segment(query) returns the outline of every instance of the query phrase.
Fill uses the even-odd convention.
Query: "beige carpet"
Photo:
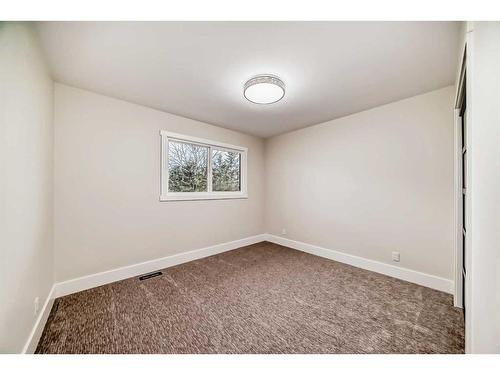
[[[55,301],[36,353],[462,353],[464,349],[464,330],[462,312],[452,306],[452,296],[444,293],[270,243],[265,242],[162,270],[164,275],[143,281],[133,278],[59,298]]]

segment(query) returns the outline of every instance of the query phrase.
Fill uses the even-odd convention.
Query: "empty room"
[[[140,21],[6,21],[0,23],[1,169],[1,263],[0,348],[1,353],[52,354],[453,354],[500,352],[500,146],[500,23],[455,21]]]

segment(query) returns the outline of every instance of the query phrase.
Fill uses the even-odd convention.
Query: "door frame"
[[[455,194],[454,224],[454,235],[455,281],[454,305],[462,308],[462,293],[465,293],[465,306],[466,310],[465,325],[465,353],[471,353],[473,330],[472,324],[474,312],[474,307],[471,303],[472,299],[472,285],[474,278],[474,271],[472,261],[472,255],[473,251],[472,244],[473,229],[471,223],[473,204],[472,160],[474,152],[473,138],[474,124],[473,118],[474,100],[474,95],[471,84],[474,80],[474,36],[473,23],[466,21],[466,28],[465,39],[462,45],[462,57],[458,77],[454,106],[455,106],[454,127],[455,152],[454,157],[454,190]],[[462,180],[461,167],[462,163],[460,107],[465,88],[466,93],[467,153],[467,179],[466,184],[467,188],[466,201],[468,209],[465,213],[465,219],[468,224],[465,244],[467,251],[465,260],[466,264],[465,291],[462,280],[462,236]]]
[[[456,88],[454,108],[454,200],[455,204],[454,211],[454,265],[455,269],[454,282],[454,307],[463,308],[462,297],[464,290],[462,274],[463,262],[463,235],[462,231],[463,223],[463,212],[462,189],[463,184],[462,177],[462,123],[460,114],[462,105],[463,97],[466,92],[467,50],[467,43],[464,44],[458,83]]]

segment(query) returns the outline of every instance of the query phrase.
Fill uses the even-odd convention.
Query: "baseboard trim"
[[[298,250],[351,265],[357,267],[386,275],[449,293],[453,293],[455,283],[451,280],[417,271],[357,256],[351,255],[341,251],[333,250],[310,244],[270,234],[261,234],[246,238],[202,248],[136,264],[56,283],[51,291],[52,298],[56,298],[131,277],[195,260],[264,241],[268,241]]]
[[[408,269],[361,257],[352,255],[339,251],[333,250],[310,244],[285,238],[270,234],[266,234],[267,241],[298,250],[322,257],[351,265],[360,268],[379,273],[406,281],[448,293],[453,294],[454,290],[454,282],[451,280],[413,270]]]
[[[261,234],[242,239],[215,245],[148,261],[85,276],[61,282],[55,284],[54,299],[63,296],[128,278],[195,260],[224,252],[261,242],[266,240],[266,234]]]
[[[37,318],[24,347],[22,351],[23,354],[33,354],[35,351],[50,313],[54,300],[55,285],[53,285]]]

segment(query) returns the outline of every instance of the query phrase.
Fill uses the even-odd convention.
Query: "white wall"
[[[56,83],[55,96],[55,237],[56,280],[60,281],[166,256],[263,233],[263,143],[261,139],[155,110]],[[168,202],[160,202],[160,129],[248,147],[248,199]]]
[[[266,226],[268,233],[281,236],[282,227],[287,229],[287,238],[391,264],[391,251],[401,252],[401,262],[392,264],[453,280],[453,85],[445,88],[318,125],[271,138],[266,143]]]
[[[35,322],[33,301],[38,296],[41,308],[53,284],[53,150],[53,83],[48,73],[35,34],[28,23],[0,23],[0,210],[0,245],[1,251],[0,274],[0,352],[20,352]]]
[[[469,280],[470,302],[467,312],[467,346],[469,351],[475,353],[500,353],[500,22],[474,22],[469,40],[473,43],[468,46],[468,60],[470,64],[467,73],[468,84],[467,101],[467,110],[469,114],[468,132],[469,136],[470,183],[468,189],[471,201],[471,214],[467,234],[470,245],[470,264],[468,270]]]

